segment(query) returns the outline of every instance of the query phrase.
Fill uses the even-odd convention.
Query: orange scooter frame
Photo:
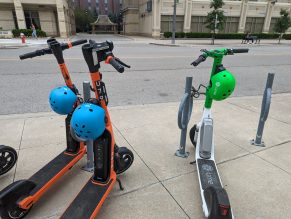
[[[93,88],[98,105],[104,109],[106,113],[106,127],[104,133],[98,139],[94,140],[93,146],[94,152],[94,175],[89,180],[60,218],[63,219],[92,219],[96,217],[102,206],[117,180],[119,183],[120,189],[123,189],[121,183],[117,178],[115,166],[116,145],[113,133],[113,130],[111,121],[107,106],[108,102],[105,85],[102,80],[102,76],[99,70],[100,66],[100,62],[104,61],[109,64],[113,65],[116,70],[120,72],[124,72],[124,67],[116,61],[112,53],[113,43],[106,42],[104,43],[96,43],[90,40],[90,44],[86,44],[82,46],[83,54],[89,68]],[[133,153],[131,163],[126,167],[129,168],[133,161]],[[99,153],[102,149],[101,155],[98,155],[97,150]],[[125,64],[123,63],[126,67],[130,67]]]
[[[24,218],[28,213],[31,208],[52,185],[53,185],[81,159],[87,151],[83,142],[78,142],[71,137],[70,130],[70,126],[71,114],[69,114],[65,120],[66,128],[67,148],[51,161],[27,180],[23,180],[17,181],[5,188],[0,193],[0,214],[3,219],[18,218]],[[60,44],[54,39],[49,39],[48,42],[49,48],[47,49],[40,50],[20,56],[21,59],[31,58],[42,55],[49,54],[54,54],[57,60],[66,85],[72,89],[72,91],[78,94],[78,92],[71,80],[69,73],[63,58],[62,50],[67,49],[75,45],[85,44],[88,40],[81,40],[66,44]],[[76,106],[81,102],[77,101]]]

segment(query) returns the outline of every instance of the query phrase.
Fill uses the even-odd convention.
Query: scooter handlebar
[[[52,49],[50,48],[44,48],[46,49],[37,50],[33,52],[27,53],[19,56],[21,60],[29,58],[33,58],[37,56],[41,56],[47,54],[52,54]],[[83,40],[79,40],[71,42],[71,46],[75,46],[86,43],[88,41],[85,39],[81,39]],[[61,46],[62,50],[64,50],[70,48],[69,43],[62,43]],[[48,43],[55,43],[53,42],[59,43],[56,41],[48,40]]]
[[[200,63],[205,61],[206,60],[205,56],[201,55],[197,58],[199,59],[196,59],[193,63],[192,61],[191,65],[196,66],[198,66]]]
[[[71,45],[74,46],[75,46],[87,43],[87,39],[80,39],[82,40],[77,40],[72,42]]]
[[[232,53],[248,53],[249,49],[247,48],[240,48],[236,49],[231,49]]]
[[[33,52],[27,53],[19,56],[21,60],[29,58],[33,58],[37,56],[41,56],[47,54],[52,54],[52,53],[51,49],[47,48],[45,49],[37,50]]]
[[[124,71],[124,66],[123,66],[117,61],[116,61],[114,57],[110,57],[112,58],[109,58],[109,64],[111,64],[119,73],[123,73]]]

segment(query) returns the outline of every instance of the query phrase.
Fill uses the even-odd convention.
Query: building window
[[[256,33],[261,33],[263,29],[264,22],[264,18],[262,17],[247,17],[246,22],[245,28],[245,32]]]
[[[167,31],[171,32],[172,30],[172,25],[173,21],[172,20],[173,16],[166,15],[162,15],[161,18],[161,32],[169,32]],[[180,15],[176,16],[176,31],[178,32],[182,32],[183,30],[184,20],[184,16],[178,16]]]
[[[225,33],[237,33],[239,24],[239,17],[226,17],[226,20],[224,24],[224,29],[221,31],[218,32]]]
[[[210,31],[206,26],[205,22],[206,20],[206,16],[192,16],[191,19],[191,32],[202,32],[209,33]]]
[[[41,29],[40,21],[39,16],[39,15],[38,11],[24,11],[25,20],[26,24],[26,26],[28,29],[31,28],[32,24],[34,25],[36,29]]]

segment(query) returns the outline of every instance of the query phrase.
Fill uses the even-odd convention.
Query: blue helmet
[[[71,120],[71,126],[74,131],[75,135],[79,138],[85,140],[94,140],[101,136],[105,129],[105,111],[103,108],[91,103],[85,103],[78,106],[73,113]]]
[[[74,104],[75,104],[77,100],[77,96],[76,95],[70,88],[66,86],[61,86],[63,87],[58,87],[52,90],[50,94],[49,99],[50,105],[53,111],[59,114],[64,115],[68,114],[72,112],[74,108]]]

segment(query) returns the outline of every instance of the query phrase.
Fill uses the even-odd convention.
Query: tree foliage
[[[94,15],[93,14],[90,10],[85,10],[78,8],[76,9],[75,10],[75,18],[76,28],[78,32],[82,31],[83,32],[89,31],[90,28],[91,30],[91,26],[90,24],[94,22],[96,20]]]
[[[220,9],[222,8],[224,4],[223,0],[212,0],[209,7],[214,9],[208,13],[206,19],[205,24],[207,24],[206,27],[212,31],[215,31],[215,24],[216,14],[217,16],[217,26],[216,26],[218,30],[223,30],[224,26],[224,24],[226,17],[224,16],[224,12]]]
[[[123,18],[121,13],[117,14],[114,14],[112,13],[108,15],[109,18],[112,22],[117,24],[117,29],[119,33],[120,33],[120,32],[122,29]]]
[[[280,41],[283,35],[287,30],[287,29],[291,27],[291,19],[288,11],[284,9],[281,9],[280,14],[281,15],[277,22],[276,21],[275,26],[274,28],[275,32],[280,33],[279,42],[280,44]]]

